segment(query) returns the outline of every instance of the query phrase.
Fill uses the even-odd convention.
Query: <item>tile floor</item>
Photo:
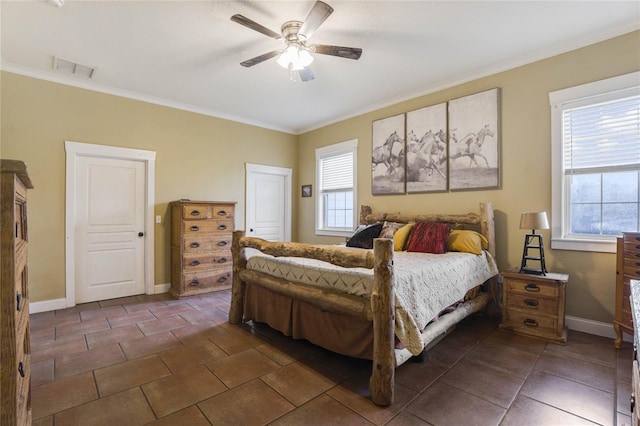
[[[139,296],[80,305],[74,308],[32,315],[32,404],[34,425],[182,425],[361,425],[535,425],[630,424],[629,399],[631,376],[631,344],[615,351],[612,340],[571,331],[567,346],[560,346],[499,331],[496,319],[475,316],[464,321],[430,352],[426,363],[407,363],[396,369],[396,403],[386,408],[374,406],[368,397],[370,362],[336,355],[304,341],[293,341],[260,324],[233,326],[226,322],[231,293],[225,292],[174,301],[169,295]]]

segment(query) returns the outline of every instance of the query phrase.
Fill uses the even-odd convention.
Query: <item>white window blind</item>
[[[338,191],[351,190],[353,187],[353,152],[349,152],[343,154],[321,159],[320,184],[322,192]]]
[[[640,96],[633,96],[622,99],[598,103],[593,105],[564,108],[563,115],[563,121],[564,171],[565,175],[607,172],[611,171],[640,170]]]

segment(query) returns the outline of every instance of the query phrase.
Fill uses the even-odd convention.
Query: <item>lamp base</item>
[[[525,240],[520,270],[520,273],[534,274],[539,275],[546,275],[547,273],[545,262],[542,236],[538,234],[533,233],[525,235]],[[527,265],[529,261],[535,262],[539,262],[539,266],[538,268]],[[536,250],[538,251],[538,256],[534,255]],[[530,253],[530,250],[534,250],[534,254]]]

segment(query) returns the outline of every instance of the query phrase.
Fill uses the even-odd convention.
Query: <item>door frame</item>
[[[75,251],[76,195],[76,184],[77,162],[79,157],[94,157],[138,161],[143,162],[145,166],[145,222],[144,227],[145,237],[144,275],[145,285],[145,294],[155,294],[154,265],[154,222],[153,218],[155,202],[155,161],[156,153],[152,151],[83,143],[70,141],[65,141],[66,161],[66,193],[65,248],[66,308],[75,306]]]
[[[249,175],[253,173],[267,174],[283,176],[285,180],[285,220],[284,241],[287,242],[291,241],[292,217],[292,169],[288,168],[248,163],[246,163],[245,194],[245,233],[248,228],[248,222],[249,204],[253,190],[249,185]]]

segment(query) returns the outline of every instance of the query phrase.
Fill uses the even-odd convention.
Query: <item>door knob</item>
[[[250,232],[254,232],[254,229],[252,228],[250,228]]]
[[[143,237],[144,235],[144,233],[143,232],[139,232],[138,235],[138,237]]]

